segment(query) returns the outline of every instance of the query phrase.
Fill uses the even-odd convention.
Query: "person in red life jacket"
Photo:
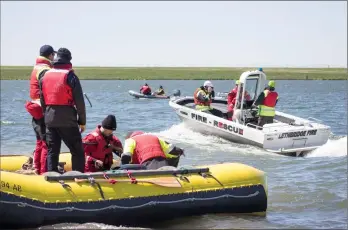
[[[258,120],[258,126],[263,127],[264,124],[273,123],[273,121],[275,114],[275,107],[278,101],[278,94],[275,90],[275,83],[272,79],[272,81],[269,81],[268,86],[259,96],[255,102],[254,101],[254,106],[258,106],[259,107],[258,112],[259,117]]]
[[[43,109],[46,128],[46,141],[48,149],[47,162],[47,171],[53,171],[58,172],[58,163],[61,146],[62,139],[66,145],[70,150],[72,156],[71,160],[72,164],[72,171],[84,172],[85,159],[81,134],[85,130],[86,118],[86,111],[83,93],[79,79],[72,68],[71,59],[72,59],[71,52],[65,48],[60,48],[57,53],[57,57],[53,62],[53,68],[42,72],[39,76],[40,96],[41,105]]]
[[[211,107],[213,96],[215,96],[214,87],[211,81],[205,81],[203,85],[195,90],[193,97],[194,97],[195,109],[200,111],[202,112],[209,113],[216,116],[221,117],[225,116],[224,115],[221,111]]]
[[[95,130],[83,138],[83,143],[86,161],[85,166],[85,172],[94,172],[106,170],[110,170],[113,163],[113,157],[112,152],[119,156],[121,156],[123,149],[122,143],[120,141],[117,137],[113,135],[113,131],[115,131],[117,127],[116,119],[114,115],[108,115],[102,122],[102,124],[97,126]]]
[[[53,61],[56,51],[54,51],[53,47],[49,45],[43,45],[40,49],[40,56],[36,58],[36,63],[32,71],[30,79],[30,84],[29,95],[32,101],[26,101],[25,106],[26,110],[32,117],[32,124],[36,137],[36,146],[33,155],[33,163],[34,169],[36,174],[41,174],[46,172],[46,167],[47,147],[45,141],[45,137],[46,129],[43,116],[44,117],[40,101],[40,94],[38,78],[39,74],[44,70],[52,69],[51,61]]]
[[[145,95],[151,95],[151,89],[146,82],[145,85],[140,88],[140,93],[144,94]]]
[[[236,99],[238,90],[239,80],[236,80],[235,85],[235,87],[228,93],[227,100],[227,108],[228,112],[227,114],[228,120],[232,120],[233,113],[236,102]],[[246,90],[244,94],[244,99],[246,100],[250,100],[250,96],[248,92]],[[241,93],[243,90],[243,86],[241,86],[240,91]]]
[[[140,164],[144,165],[148,169],[156,169],[160,168],[164,166],[170,166],[177,167],[178,165],[180,156],[184,154],[184,150],[173,145],[154,135],[150,134],[146,134],[141,131],[136,131],[134,132],[130,132],[126,137],[124,146],[124,150],[121,156],[121,164],[128,164],[130,163],[135,164]]]

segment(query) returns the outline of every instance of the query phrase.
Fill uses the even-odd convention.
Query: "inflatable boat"
[[[1,189],[0,212],[0,223],[2,227],[11,228],[36,227],[44,225],[66,222],[80,223],[93,222],[116,225],[133,226],[145,225],[154,221],[166,220],[186,216],[198,215],[210,213],[252,213],[265,216],[267,208],[267,182],[265,173],[253,167],[238,163],[228,163],[184,168],[164,167],[157,170],[127,169],[127,165],[121,169],[94,173],[81,173],[73,171],[68,171],[62,174],[54,172],[49,172],[42,175],[25,175],[15,172],[29,158],[25,156],[3,155],[0,160],[1,164]],[[60,158],[60,163],[66,171],[71,169],[70,153],[61,153]]]
[[[180,90],[175,90],[172,95],[158,95],[154,94],[150,95],[145,95],[141,93],[131,90],[129,90],[128,93],[132,96],[138,99],[140,98],[155,99],[169,99],[173,97],[179,97],[181,94]]]
[[[266,82],[266,76],[264,72],[258,70],[244,72],[240,77],[240,82],[239,87],[244,85],[241,93],[241,88],[238,88],[237,99],[244,102],[235,105],[234,111],[235,115],[232,121],[227,119],[227,99],[213,99],[211,106],[215,109],[220,111],[223,116],[219,117],[208,113],[195,110],[195,106],[193,97],[184,97],[173,99],[169,103],[181,120],[194,130],[209,135],[214,135],[236,143],[247,144],[257,146],[268,151],[288,156],[304,156],[313,150],[325,144],[328,140],[332,129],[319,120],[311,117],[305,119],[278,111],[276,111],[273,124],[266,124],[262,127],[257,125],[258,121],[257,109],[252,106],[258,95],[264,90],[264,86]],[[245,90],[251,96],[249,101],[244,100]]]

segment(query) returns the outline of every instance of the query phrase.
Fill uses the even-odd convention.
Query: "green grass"
[[[157,80],[201,80],[205,79],[216,80],[238,79],[242,72],[250,70],[256,70],[256,67],[235,68],[223,67],[141,67],[74,67],[76,73],[79,78],[83,80]],[[347,80],[347,68],[263,68],[266,74],[268,79],[281,80]],[[1,66],[1,80],[28,80],[32,69],[30,66]]]

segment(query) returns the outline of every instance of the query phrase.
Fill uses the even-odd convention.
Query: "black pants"
[[[273,122],[274,117],[266,116],[259,116],[258,120],[258,124],[257,125],[261,127],[262,127],[266,124],[274,123]]]
[[[47,128],[46,133],[46,139],[48,150],[47,163],[47,167],[48,171],[53,171],[58,172],[59,155],[61,148],[61,141],[63,140],[65,144],[69,149],[72,155],[71,159],[72,169],[74,171],[84,172],[85,158],[82,142],[82,138],[78,126],[72,127]]]
[[[169,165],[166,159],[161,157],[156,157],[158,158],[154,158],[144,162],[142,165],[143,165],[147,168],[145,169],[151,170],[155,170],[160,168],[164,166],[169,166]]]
[[[153,158],[149,160],[144,162],[142,165],[143,165],[149,170],[155,170],[160,168],[164,166],[170,166],[177,167],[179,162],[179,156],[178,158],[174,158],[168,159],[160,157],[156,157],[158,158]]]
[[[42,118],[38,120],[34,118],[32,118],[32,126],[34,130],[36,137],[37,141],[42,140],[40,141],[45,141],[46,130],[45,121],[44,123],[44,118]]]

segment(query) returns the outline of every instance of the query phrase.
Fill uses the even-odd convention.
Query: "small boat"
[[[244,85],[243,92],[237,94],[237,98],[241,97],[240,101],[245,102],[235,106],[234,111],[240,112],[240,118],[232,121],[225,119],[227,118],[217,116],[196,110],[193,97],[180,97],[169,101],[169,105],[174,109],[179,118],[193,130],[209,135],[214,135],[236,143],[247,144],[257,146],[271,152],[288,156],[305,156],[309,152],[325,144],[328,140],[332,129],[319,120],[311,117],[305,119],[278,111],[276,111],[273,124],[266,124],[262,127],[257,126],[258,117],[257,112],[257,108],[253,108],[252,105],[257,96],[264,90],[264,86],[266,82],[266,74],[262,71],[257,70],[255,71],[247,71],[242,74],[239,79],[240,83],[239,86]],[[221,113],[227,115],[227,103],[226,99],[216,98],[212,100],[212,107],[223,112]],[[244,100],[244,93],[246,89],[251,97],[249,101]]]
[[[123,165],[120,169],[93,173],[82,173],[71,170],[70,153],[60,153],[60,163],[66,172],[62,174],[54,172],[48,172],[42,175],[24,175],[16,172],[28,158],[27,156],[7,155],[0,155],[1,179],[0,224],[5,228],[27,228],[66,222],[81,223],[92,222],[116,225],[137,226],[155,221],[168,220],[185,216],[200,215],[210,213],[245,213],[261,215],[265,215],[267,208],[267,181],[265,173],[253,167],[238,163],[227,163],[194,167],[164,167],[157,170],[143,170],[141,165]]]
[[[169,99],[173,97],[179,97],[181,94],[180,90],[175,90],[173,94],[171,95],[157,95],[153,93],[152,95],[145,95],[141,93],[131,90],[129,90],[128,93],[132,96],[138,99],[140,98],[155,99]]]

